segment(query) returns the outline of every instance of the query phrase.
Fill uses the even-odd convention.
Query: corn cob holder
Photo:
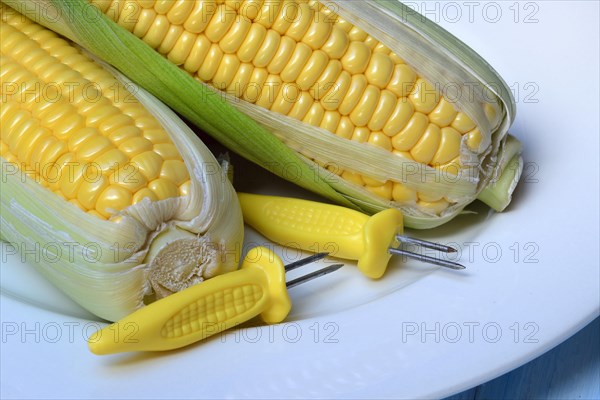
[[[270,240],[285,246],[293,246],[309,252],[315,248],[331,250],[331,256],[356,261],[358,269],[365,275],[374,279],[380,278],[386,270],[392,254],[400,255],[426,262],[454,269],[465,269],[462,265],[449,261],[423,255],[398,248],[402,242],[409,243],[446,252],[456,252],[452,248],[439,244],[404,236],[402,214],[397,210],[391,209],[380,212],[371,217],[357,211],[334,205],[298,199],[242,193],[237,193],[240,202],[245,223],[253,228]]]
[[[285,266],[276,254],[263,247],[256,247],[249,251],[243,262],[240,270],[219,276],[158,301],[95,333],[89,340],[89,347],[92,352],[99,355],[131,351],[162,351],[183,347],[236,326],[259,315],[263,321],[269,324],[279,323],[286,318],[292,306],[287,289],[334,271],[340,268],[341,264],[329,266],[286,283],[285,273],[324,257],[328,253],[318,254]]]
[[[282,176],[341,205],[372,213],[391,208],[400,210],[408,227],[431,228],[458,216],[465,206],[478,197],[500,212],[508,205],[522,168],[520,143],[506,134],[515,117],[515,104],[509,88],[493,69],[471,49],[437,25],[399,2],[382,0],[317,2],[296,0],[196,1],[69,1],[47,0],[30,7],[27,1],[4,0],[8,5],[75,41],[115,67],[232,150]]]

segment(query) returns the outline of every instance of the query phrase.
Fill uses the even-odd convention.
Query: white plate
[[[526,144],[524,179],[508,212],[488,216],[484,207],[475,206],[480,215],[466,216],[436,232],[410,232],[416,236],[459,244],[461,261],[469,267],[464,273],[429,268],[413,263],[391,268],[384,280],[371,283],[350,267],[293,290],[294,309],[287,323],[269,327],[245,327],[183,350],[160,354],[132,354],[98,358],[88,353],[84,339],[100,325],[43,281],[30,267],[7,255],[3,246],[2,267],[0,381],[2,398],[204,398],[227,397],[246,398],[323,397],[348,398],[383,397],[406,398],[446,396],[491,379],[526,362],[566,339],[599,314],[598,190],[598,2],[549,2],[437,3],[412,3],[470,44],[499,70],[517,94],[519,118],[511,131]],[[275,191],[312,197],[275,180],[248,179],[247,185],[262,193]],[[247,241],[262,242],[260,237],[250,232]]]

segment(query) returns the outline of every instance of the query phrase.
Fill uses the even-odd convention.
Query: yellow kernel
[[[149,30],[153,23],[157,15],[153,9],[143,9],[140,13],[135,24],[133,31],[132,31],[135,36],[141,38],[145,36]]]
[[[191,73],[195,73],[199,70],[203,63],[212,45],[210,41],[203,35],[199,35],[196,39],[185,62],[183,66],[185,70]]]
[[[302,38],[302,42],[307,43],[314,51],[322,47],[330,36],[332,29],[332,24],[327,21],[325,15],[321,13],[316,13],[310,26],[307,32]]]
[[[440,127],[446,127],[450,125],[455,118],[458,112],[457,112],[452,104],[443,98],[442,98],[439,103],[433,111],[429,114],[429,118],[432,123],[434,123]]]
[[[444,197],[442,194],[427,194],[419,192],[418,197],[420,201],[429,202],[436,202],[440,200]]]
[[[262,6],[265,0],[245,0],[241,5],[239,11],[240,14],[251,20],[257,18],[260,12]]]
[[[236,97],[241,97],[248,86],[252,77],[253,72],[254,68],[253,64],[249,63],[242,63],[239,67],[231,83],[227,89],[227,93],[230,93]]]
[[[149,140],[153,143],[155,144],[162,143],[167,143],[171,142],[171,140],[169,136],[165,130],[161,129],[144,129],[143,132],[143,137]]]
[[[318,50],[314,51],[300,73],[296,81],[301,90],[306,91],[310,89],[315,83],[320,76],[324,71],[328,64],[329,58],[325,52]]]
[[[386,123],[391,116],[398,101],[396,96],[392,92],[388,90],[382,90],[380,94],[379,100],[371,118],[368,123],[368,127],[373,131],[381,131],[384,127]]]
[[[386,135],[381,132],[374,132],[369,135],[368,143],[372,144],[379,147],[391,152],[393,149],[392,142],[391,144],[391,139]]]
[[[106,218],[124,209],[132,204],[132,193],[126,189],[113,185],[109,185],[100,195],[96,203],[96,211]]]
[[[136,204],[140,202],[145,198],[147,198],[152,202],[158,201],[159,200],[155,193],[149,189],[147,188],[143,188],[134,193],[132,199],[131,204]]]
[[[147,151],[136,156],[131,159],[131,164],[135,166],[144,177],[149,181],[154,179],[158,177],[162,168],[163,158],[153,151]]]
[[[248,19],[243,17],[238,17],[232,27],[223,38],[219,43],[219,44],[224,53],[234,53],[238,51],[249,32],[252,26],[252,22]]]
[[[361,42],[351,42],[348,49],[344,55],[341,60],[343,66],[345,70],[352,74],[362,74],[366,69],[369,63],[371,56],[371,49],[365,44]]]
[[[305,117],[303,118],[303,122],[307,123],[307,124],[315,126],[319,126],[324,116],[325,111],[324,110],[320,103],[314,102],[313,103]]]
[[[392,61],[396,64],[406,64],[404,60],[399,57],[396,53],[392,52],[389,54],[392,59]]]
[[[124,126],[119,128],[114,131],[109,133],[107,136],[114,145],[119,146],[126,141],[133,138],[141,136],[141,130],[135,126]]]
[[[126,154],[129,158],[131,158],[137,155],[146,151],[152,150],[153,146],[153,143],[143,137],[135,137],[125,141],[119,146],[119,150]]]
[[[354,133],[355,127],[348,116],[342,116],[339,123],[338,127],[335,132],[337,136],[347,139],[351,139]]]
[[[225,35],[229,30],[236,19],[237,13],[227,7],[223,4],[218,5],[215,13],[208,24],[204,32],[204,33],[209,40],[214,43],[219,42]]]
[[[444,199],[441,199],[441,200],[434,202],[418,201],[418,205],[423,208],[437,215],[441,214],[445,209],[447,209],[450,204],[449,202]]]
[[[278,12],[280,11],[283,4],[284,3],[278,0],[276,1],[265,0],[256,16],[252,18],[254,23],[260,24],[266,28],[269,29],[273,24]]]
[[[294,19],[289,27],[286,32],[286,36],[290,37],[296,41],[301,41],[303,37],[306,33],[313,20],[314,11],[305,3],[301,3],[297,5],[298,8],[295,19]]]
[[[363,42],[373,50],[376,48],[379,43],[379,41],[373,37],[369,35],[368,35],[366,39]]]
[[[349,115],[354,109],[360,101],[366,89],[368,84],[367,80],[365,76],[361,74],[357,74],[352,76],[351,82],[349,88],[340,105],[338,111],[343,115]]]
[[[136,1],[132,0],[127,0],[123,2],[123,6],[117,23],[124,28],[130,32],[132,32],[139,16],[142,10],[142,8],[138,5]]]
[[[97,135],[90,138],[80,145],[76,151],[79,158],[84,161],[90,161],[101,155],[112,148],[114,148],[110,140],[106,137],[99,135]]]
[[[484,111],[487,118],[490,123],[490,124],[495,125],[498,114],[498,106],[495,104],[488,103],[484,103]]]
[[[314,100],[311,95],[307,92],[301,92],[297,100],[294,104],[288,116],[295,119],[299,120],[303,120],[307,114],[314,103]]]
[[[431,162],[439,147],[441,136],[441,130],[436,124],[429,124],[427,128],[420,139],[410,151],[412,156],[415,161],[427,164]]]
[[[327,66],[321,75],[314,84],[310,91],[313,96],[316,100],[320,100],[333,86],[340,75],[343,69],[340,60],[330,60],[327,65]]]
[[[393,184],[390,180],[384,184],[377,186],[365,186],[366,189],[370,192],[380,197],[385,199],[392,200]]]
[[[441,98],[440,94],[437,91],[433,86],[426,81],[422,79],[418,79],[413,90],[409,96],[409,99],[413,102],[416,111],[426,114],[430,113],[438,104]]]
[[[397,96],[401,98],[408,96],[412,92],[414,87],[417,80],[417,74],[413,69],[408,66],[404,64],[398,64],[394,66],[394,71],[390,81],[386,88],[391,91]]]
[[[106,220],[106,218],[95,210],[88,210],[87,213],[88,214],[93,216],[102,220]]]
[[[483,139],[482,135],[479,129],[477,128],[468,133],[468,135],[466,143],[470,150],[471,150],[475,152],[479,152]]]
[[[343,57],[347,50],[350,44],[347,33],[336,24],[333,28],[330,36],[326,42],[321,49],[332,59],[339,59]]]
[[[81,204],[81,205],[87,209],[94,209],[97,201],[100,195],[105,188],[108,187],[109,183],[107,178],[103,176],[99,176],[97,179],[87,178],[84,175],[83,181],[80,186],[77,195],[77,199]]]
[[[265,81],[263,85],[261,93],[259,98],[255,104],[264,108],[270,109],[276,99],[278,94],[282,87],[282,82],[281,78],[277,75],[269,75]]]
[[[400,183],[393,183],[392,197],[395,202],[402,203],[415,203],[417,200],[417,192]]]
[[[134,164],[130,163],[123,166],[109,175],[109,183],[112,185],[116,185],[126,189],[132,193],[134,193],[148,184],[148,181],[140,171],[138,167]]]
[[[180,160],[181,158],[180,154],[175,145],[168,143],[158,144],[154,145],[153,150],[160,156],[165,160]]]
[[[162,15],[157,15],[152,24],[145,34],[142,39],[145,42],[151,47],[155,49],[159,47],[163,40],[166,36],[170,28],[170,24],[166,16]]]
[[[185,197],[190,195],[192,190],[192,184],[190,180],[188,180],[179,186],[179,194],[181,197]]]
[[[296,43],[293,39],[284,36],[280,38],[277,50],[272,57],[267,67],[269,72],[273,74],[280,74],[284,69],[286,67],[294,52],[296,47]],[[275,32],[274,30],[269,32]]]
[[[411,102],[406,99],[400,99],[396,104],[394,110],[392,114],[385,124],[383,131],[386,135],[392,137],[396,135],[403,129],[404,129],[414,114],[414,107]]]
[[[198,34],[204,31],[209,22],[211,21],[212,17],[217,9],[216,4],[214,0],[200,0],[193,2],[189,2],[194,4],[194,8],[188,16],[183,25],[184,29],[189,32]]]
[[[451,127],[455,129],[462,134],[464,134],[474,129],[476,125],[465,113],[459,112],[456,116],[453,122],[452,121]]]
[[[365,143],[368,141],[370,134],[371,133],[369,129],[365,127],[356,127],[354,130],[351,140],[356,141],[360,143]]]
[[[263,87],[269,75],[267,70],[263,68],[254,68],[250,81],[249,85],[244,89],[243,99],[251,103],[255,103],[259,98],[261,96]]]
[[[277,15],[275,19],[272,23],[271,28],[279,33],[283,36],[290,27],[294,21],[298,19],[297,15],[299,10],[298,3],[293,0],[284,0],[281,6],[278,11]],[[259,21],[262,23],[263,21]]]
[[[379,42],[375,47],[373,50],[374,53],[380,53],[384,54],[389,55],[391,51],[387,46],[382,43]]]
[[[162,14],[167,14],[169,11],[173,6],[175,2],[172,0],[157,0],[154,5],[154,8],[157,13]]]
[[[354,26],[350,22],[343,19],[338,16],[336,18],[336,26],[341,28],[344,32],[348,34]]]
[[[178,25],[182,25],[186,20],[188,16],[192,11],[194,7],[194,2],[186,0],[179,0],[175,2],[175,3],[167,13],[167,17],[172,24]]]
[[[250,27],[248,34],[244,38],[237,52],[238,58],[239,56],[241,62],[248,63],[252,61],[257,54],[267,36],[267,29],[263,26],[259,24],[255,23]],[[270,40],[274,40],[271,35]]]
[[[370,84],[374,85],[381,89],[386,88],[390,81],[394,72],[394,65],[389,56],[382,53],[374,53],[366,70],[365,75]]]
[[[292,82],[296,80],[300,74],[304,69],[304,67],[313,53],[312,49],[307,45],[303,43],[297,43],[291,58],[286,66],[281,73],[281,77],[284,82]]]
[[[328,88],[324,87],[323,89],[327,91],[325,95],[320,99],[321,104],[325,109],[330,111],[337,110],[340,106],[348,93],[352,84],[352,76],[346,71],[342,71],[333,85]]]
[[[450,161],[444,164],[440,165],[436,165],[436,168],[447,176],[451,176],[458,175],[462,169],[461,160],[460,161],[460,156],[457,156],[457,157]]]
[[[213,43],[210,48],[208,52],[207,56],[202,63],[199,70],[197,72],[197,76],[204,82],[209,82],[213,77],[217,71],[223,57],[223,52],[217,43]]]
[[[392,143],[395,149],[402,151],[409,151],[419,140],[429,125],[429,121],[426,115],[425,115],[416,111],[411,118],[405,128],[392,138]]]
[[[54,141],[43,148],[43,151],[39,155],[39,157],[32,157],[32,161],[35,166],[37,162],[41,167],[42,173],[47,173],[44,169],[54,164],[60,157],[68,152],[68,148],[65,142],[58,141]]]
[[[343,179],[349,182],[360,186],[364,186],[364,182],[360,174],[349,171],[344,171],[341,176]]]
[[[341,120],[341,116],[338,112],[334,111],[325,111],[323,118],[320,125],[321,128],[329,131],[330,132],[335,133],[339,125]]]
[[[100,169],[103,173],[110,170],[114,170],[120,168],[130,161],[127,156],[123,152],[115,148],[108,151],[95,159],[94,162]]]
[[[368,35],[365,31],[360,28],[356,26],[353,26],[349,32],[348,35],[350,40],[353,41],[357,41],[362,42],[367,39]]]
[[[116,114],[113,116],[111,116],[105,119],[98,125],[98,129],[103,135],[107,135],[111,132],[121,127],[135,124],[134,123],[134,120],[127,115],[123,114]]]
[[[184,162],[179,160],[168,160],[163,163],[162,168],[160,173],[160,177],[166,179],[170,180],[178,186],[182,184],[189,179],[189,175],[186,166]]]
[[[381,93],[380,89],[372,85],[368,85],[365,91],[361,97],[358,103],[350,114],[350,118],[355,125],[362,127],[367,125],[372,117],[375,110],[378,104]]]
[[[68,161],[62,170],[59,179],[58,186],[66,198],[71,199],[76,198],[80,186],[83,180],[83,175],[87,168],[83,163],[75,161]]]
[[[148,184],[148,188],[153,191],[160,201],[161,200],[177,197],[179,194],[179,189],[172,181],[161,178],[157,179],[152,181]]]
[[[365,185],[375,187],[384,185],[386,183],[385,181],[381,181],[367,176],[363,176],[362,178],[365,184]]]
[[[436,166],[445,164],[449,162],[453,159],[459,156],[462,135],[454,129],[449,127],[441,128],[441,138],[439,148],[432,160],[430,165]]]
[[[170,51],[167,58],[174,64],[179,66],[184,64],[189,56],[193,48],[198,36],[189,32],[183,32],[179,37],[172,49]]]
[[[275,100],[270,109],[271,111],[279,113],[284,115],[288,115],[292,109],[296,101],[299,97],[301,93],[299,89],[296,84],[290,83],[284,83]]]
[[[225,54],[222,59],[218,68],[212,80],[212,84],[218,89],[223,90],[230,86],[240,66],[240,62],[238,57],[233,54]]]

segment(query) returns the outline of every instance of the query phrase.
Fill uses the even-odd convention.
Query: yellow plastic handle
[[[175,349],[186,346],[228,329],[259,315],[266,323],[277,323],[285,319],[292,307],[287,291],[283,262],[274,253],[263,247],[257,247],[249,251],[243,262],[240,270],[215,277],[192,287],[164,298],[136,311],[123,319],[97,332],[89,338],[88,345],[93,353],[100,355],[131,351],[158,351]]]
[[[313,252],[328,251],[335,257],[357,261],[358,268],[368,277],[379,278],[384,274],[391,255],[387,249],[391,246],[397,247],[396,234],[401,234],[403,230],[403,220],[401,212],[394,209],[385,210],[371,217],[357,211],[338,206],[298,199],[242,193],[238,194],[245,222],[270,240],[285,246],[294,247]]]

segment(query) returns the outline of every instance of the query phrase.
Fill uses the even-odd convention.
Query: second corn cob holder
[[[98,355],[132,351],[159,351],[180,348],[227,330],[260,315],[262,320],[269,324],[282,322],[287,316],[292,306],[287,289],[337,270],[342,264],[332,265],[287,282],[285,278],[286,272],[328,256],[330,253],[320,253],[284,266],[280,258],[266,247],[255,247],[248,252],[239,270],[216,277],[160,300],[99,331],[89,339],[90,350]],[[308,251],[316,244],[322,248],[327,244],[335,244],[333,256],[357,261],[358,270],[370,278],[381,278],[393,253],[399,254],[455,269],[465,268],[458,264],[435,258],[423,256],[397,248],[401,241],[449,252],[454,249],[438,244],[402,236],[402,214],[396,210],[386,210],[371,217],[342,207],[297,199],[240,193],[239,198],[246,223],[273,241],[283,245],[292,244]],[[134,339],[129,335],[133,330],[137,334]]]

